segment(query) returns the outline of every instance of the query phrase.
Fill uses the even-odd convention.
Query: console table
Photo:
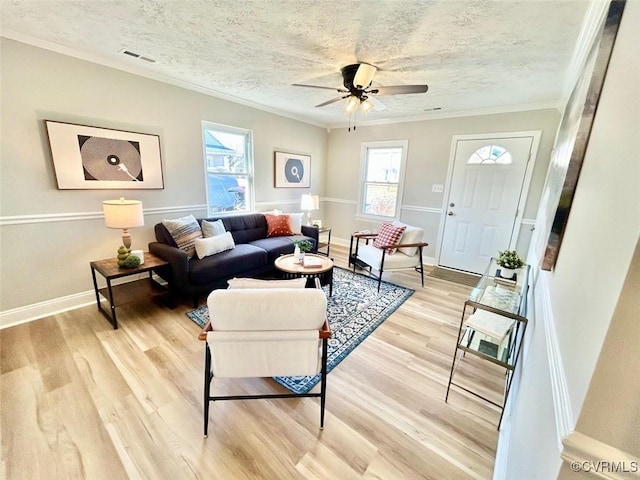
[[[465,302],[462,313],[445,400],[447,402],[451,387],[455,386],[500,408],[501,413],[498,425],[499,429],[512,383],[514,371],[521,352],[527,324],[527,298],[529,286],[530,266],[526,265],[517,271],[515,279],[505,279],[500,276],[500,268],[496,263],[496,259],[492,258],[485,272]],[[475,392],[470,385],[462,385],[455,381],[456,369],[464,359],[467,353],[505,368],[506,377],[503,401],[499,404]],[[472,307],[472,314],[467,316],[467,307]]]

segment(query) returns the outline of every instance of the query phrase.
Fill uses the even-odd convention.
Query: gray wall
[[[556,266],[552,272],[539,272],[534,292],[535,308],[531,322],[530,337],[520,379],[521,386],[500,440],[497,464],[507,474],[495,478],[556,478],[561,471],[561,478],[584,478],[560,466],[561,440],[564,436],[575,437],[574,430],[581,434],[582,449],[598,451],[596,440],[640,458],[640,443],[638,439],[638,403],[640,384],[637,380],[640,345],[638,327],[637,264],[629,270],[640,233],[640,164],[637,158],[640,142],[637,130],[640,123],[640,59],[638,55],[640,11],[640,2],[627,2],[594,122],[574,200]],[[537,244],[549,233],[536,230],[529,263],[539,265]],[[617,458],[587,458],[614,462]],[[626,292],[633,290],[633,298]]]
[[[287,211],[298,211],[301,193],[323,193],[327,137],[325,129],[183,89],[3,38],[1,42],[2,60],[2,138],[0,172],[0,204],[2,255],[0,270],[0,312],[93,290],[88,261],[113,257],[120,242],[121,231],[108,229],[103,224],[101,201],[122,196],[142,200],[145,211],[145,227],[131,229],[134,248],[144,249],[153,238],[153,225],[163,218],[174,218],[189,213],[204,215],[205,189],[200,121],[205,120],[254,130],[255,192],[258,211],[280,207]],[[164,190],[57,190],[43,119],[156,134],[160,135],[165,185]],[[273,150],[283,150],[312,155],[311,189],[274,189],[273,184]]]
[[[452,118],[374,126],[359,126],[355,132],[336,128],[329,133],[328,173],[325,193],[328,201],[325,207],[326,222],[334,227],[335,237],[349,239],[352,231],[363,228],[373,229],[377,226],[356,220],[362,142],[409,139],[405,183],[402,202],[401,221],[425,228],[425,240],[430,244],[424,253],[428,257],[435,257],[443,203],[443,193],[432,193],[432,184],[446,184],[453,135],[496,133],[532,130],[541,130],[542,134],[535,167],[523,218],[533,223],[544,182],[550,154],[560,116],[558,110],[548,109],[514,113]],[[527,250],[530,238],[531,225],[523,225],[517,248],[524,254]]]
[[[204,215],[205,191],[200,128],[202,119],[254,130],[256,210],[262,211],[276,208],[297,212],[301,193],[317,193],[323,198],[320,211],[312,214],[334,228],[333,239],[346,241],[353,230],[372,226],[355,221],[361,142],[392,139],[409,139],[409,154],[401,220],[424,227],[430,246],[425,256],[434,257],[442,204],[442,194],[431,194],[431,183],[445,183],[452,135],[540,129],[543,134],[524,219],[532,218],[541,190],[553,135],[560,113],[550,110],[361,127],[348,134],[345,129],[327,130],[283,117],[3,38],[2,43],[2,124],[0,218],[3,259],[0,268],[0,325],[10,323],[13,314],[35,305],[31,313],[19,312],[22,319],[91,301],[90,260],[112,257],[120,241],[120,232],[104,227],[101,210],[101,201],[122,196],[142,200],[145,211],[145,227],[132,229],[134,248],[144,248],[153,238],[152,226],[163,218],[173,218],[189,213]],[[57,190],[43,119],[47,119],[156,134],[160,135],[165,190]],[[312,189],[273,189],[273,150],[283,150],[309,154],[312,158]],[[530,238],[530,225],[523,225],[519,247],[525,250]],[[50,281],[60,272],[65,272],[57,281]]]

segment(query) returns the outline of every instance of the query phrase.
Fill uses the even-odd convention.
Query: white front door
[[[519,209],[524,207],[523,189],[528,165],[536,134],[513,137],[461,139],[454,140],[453,168],[448,191],[438,265],[475,273],[483,273],[491,257],[497,255],[498,251],[513,247],[515,240],[514,230]]]

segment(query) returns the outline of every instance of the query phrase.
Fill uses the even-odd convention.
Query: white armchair
[[[219,400],[242,400],[260,398],[320,397],[320,428],[324,427],[324,419],[327,364],[327,342],[331,333],[326,317],[327,300],[323,291],[318,288],[249,288],[240,289],[215,290],[208,297],[210,320],[203,329],[199,338],[206,341],[204,383],[204,436],[208,434],[209,402]],[[212,382],[215,377],[259,377],[315,375],[321,373],[320,392],[303,394],[285,393],[281,394],[217,396],[211,394]]]
[[[375,233],[361,233],[357,232],[352,235],[349,256],[349,265],[353,265],[354,272],[357,267],[368,269],[370,274],[378,279],[378,291],[379,291],[384,271],[389,271],[407,269],[413,269],[420,272],[422,285],[424,287],[423,257],[422,250],[429,244],[422,241],[424,233],[423,229],[404,224],[396,223],[392,227],[405,227],[399,239],[395,241],[376,241],[385,227],[381,228],[381,232]],[[373,270],[378,272],[377,276],[373,274]]]

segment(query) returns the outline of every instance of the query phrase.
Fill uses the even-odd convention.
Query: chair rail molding
[[[32,214],[5,216],[0,216],[0,226],[46,223],[57,222],[80,221],[102,219],[104,216],[102,211],[94,211],[92,212],[74,212],[46,214]],[[171,214],[184,212],[191,213],[198,211],[206,211],[206,205],[184,205],[186,206],[145,208],[142,214],[146,215]]]

